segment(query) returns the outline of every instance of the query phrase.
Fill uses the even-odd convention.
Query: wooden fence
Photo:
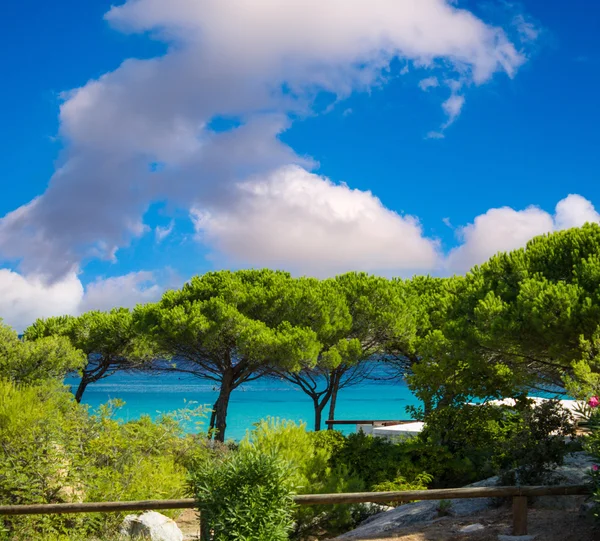
[[[513,520],[513,535],[527,535],[527,520],[528,498],[543,496],[569,496],[590,494],[590,487],[586,485],[563,485],[559,486],[488,487],[472,487],[448,489],[436,489],[420,491],[378,492],[298,495],[294,498],[297,505],[317,505],[367,503],[406,502],[416,500],[445,500],[461,498],[512,498]],[[112,512],[183,509],[194,508],[196,504],[194,499],[182,499],[178,500],[160,500],[117,502],[102,502],[0,506],[0,515],[25,515]]]
[[[327,420],[325,422],[329,429],[332,429],[334,425],[371,425],[388,426],[400,424],[407,424],[412,423],[417,421],[415,420],[391,420]]]

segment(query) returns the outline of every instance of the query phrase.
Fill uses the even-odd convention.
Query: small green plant
[[[451,514],[452,502],[451,500],[440,500],[437,507],[437,512],[439,517],[443,517],[448,516]]]
[[[305,538],[309,535],[321,534],[325,531],[331,536],[347,531],[369,516],[363,504],[337,504],[339,505],[303,506],[298,509],[296,516],[297,527],[295,533],[296,537]],[[351,472],[345,465],[341,464],[332,469],[327,469],[321,482],[313,485],[306,491],[313,493],[338,493],[361,492],[365,490],[365,485],[364,481]]]
[[[433,476],[425,472],[423,472],[415,476],[412,480],[408,480],[399,473],[395,479],[377,484],[372,487],[373,490],[379,492],[394,492],[418,490],[426,490],[428,486],[433,480]],[[393,501],[388,504],[392,506],[397,506],[408,502],[404,501]],[[409,500],[413,502],[418,500]]]
[[[293,499],[294,489],[289,477],[288,463],[272,453],[263,452],[256,448],[246,447],[235,453],[230,454],[220,461],[211,460],[199,463],[196,469],[190,473],[190,487],[197,500],[200,513],[203,539],[208,540],[211,532],[213,541],[286,541],[293,526],[294,503]]]
[[[340,432],[336,430],[323,430],[315,432],[310,432],[309,434],[312,439],[316,449],[323,449],[328,457],[330,457],[335,453],[342,449],[345,444],[345,436]]]

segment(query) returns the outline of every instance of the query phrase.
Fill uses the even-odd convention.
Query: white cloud
[[[410,216],[402,216],[388,209],[372,193],[351,189],[344,184],[335,184],[326,178],[310,173],[299,167],[285,167],[266,177],[254,178],[239,185],[237,204],[223,208],[194,209],[192,215],[200,239],[214,248],[219,256],[231,263],[279,267],[317,276],[325,276],[351,270],[359,270],[406,274],[434,269],[438,261],[437,242],[424,237],[418,220]]]
[[[75,273],[69,273],[59,282],[49,285],[45,283],[38,277],[25,277],[8,269],[0,269],[0,317],[8,324],[20,331],[39,317],[47,317],[76,312],[84,294],[84,288]]]
[[[509,251],[523,246],[534,236],[546,233],[552,230],[554,225],[551,215],[537,207],[529,207],[521,212],[508,207],[489,209],[485,214],[477,216],[473,223],[459,229],[459,236],[464,243],[451,251],[448,257],[447,266],[454,272],[462,273],[467,271],[475,265],[482,263],[495,254],[501,251]]]
[[[133,307],[139,303],[151,302],[159,299],[164,289],[157,281],[154,274],[146,271],[134,272],[126,275],[104,279],[98,279],[84,287],[75,272],[71,272],[60,280],[50,284],[35,276],[25,276],[8,269],[0,269],[0,319],[20,332],[37,319],[67,314],[76,315],[89,310],[109,310],[115,307]]]
[[[442,129],[445,129],[451,125],[457,119],[461,112],[463,106],[465,102],[464,96],[453,94],[441,105],[448,118],[444,124]]]
[[[163,288],[156,283],[154,273],[147,271],[131,272],[126,275],[97,280],[87,285],[84,296],[78,308],[80,312],[92,310],[109,310],[117,306],[130,308],[134,307],[139,303],[156,302],[162,294]]]
[[[592,203],[580,195],[575,194],[571,194],[559,202],[556,207],[555,218],[555,229],[559,230],[582,226],[586,223],[591,222],[600,223],[600,215],[595,209]]]
[[[171,234],[174,228],[174,221],[171,221],[168,226],[161,227],[160,225],[155,228],[155,237],[157,242],[160,243],[167,237]]]
[[[445,137],[444,133],[443,133],[439,131],[431,131],[429,132],[428,132],[425,138],[428,139],[444,139]]]
[[[244,66],[249,61],[251,71],[257,68],[293,71],[289,76],[294,81],[299,73],[302,78],[315,78],[317,83],[323,83],[324,72],[309,74],[303,69],[309,65],[328,66],[346,71],[346,75],[355,73],[357,60],[371,65],[376,70],[392,56],[400,56],[428,64],[434,59],[444,57],[456,64],[472,66],[476,83],[486,81],[496,70],[504,70],[512,75],[523,59],[501,29],[487,25],[468,11],[458,9],[443,0],[350,0],[290,0],[283,2],[276,0],[259,0],[249,3],[244,0],[221,1],[217,0],[130,0],[122,6],[112,8],[106,18],[114,24],[131,31],[161,30],[164,36],[178,42],[200,42],[203,47],[220,51],[222,60]]]
[[[529,240],[536,236],[572,227],[578,227],[588,222],[600,222],[600,217],[591,202],[579,195],[571,194],[556,205],[554,216],[538,207],[532,206],[520,211],[507,207],[491,209],[484,214],[477,216],[473,223],[459,229],[458,234],[462,244],[450,251],[445,263],[445,268],[454,273],[464,273],[475,265],[483,263],[489,258],[499,252],[509,251],[524,247]]]
[[[431,88],[437,87],[439,86],[439,82],[437,77],[433,76],[426,78],[419,81],[418,86],[422,89],[420,90],[426,91],[430,89]]]
[[[513,25],[517,30],[520,35],[521,39],[526,42],[531,42],[535,41],[539,38],[541,30],[539,26],[535,24],[532,20],[527,18],[524,14],[520,13],[515,15],[512,22]]]
[[[60,114],[60,134],[67,148],[45,194],[0,220],[0,253],[6,259],[20,262],[20,271],[58,280],[76,269],[84,257],[114,258],[118,249],[146,231],[141,220],[151,201],[162,199],[183,207],[218,204],[226,207],[233,186],[255,175],[269,176],[271,172],[290,164],[309,165],[278,139],[295,115],[309,112],[319,90],[331,91],[340,98],[385,82],[385,73],[395,57],[418,69],[425,67],[447,78],[459,78],[464,85],[485,83],[498,71],[512,77],[525,59],[501,28],[487,24],[470,12],[443,0],[253,0],[131,0],[112,8],[105,17],[111,24],[126,31],[149,33],[171,44],[166,55],[151,59],[125,61],[118,69],[64,94]],[[217,134],[209,128],[211,120],[219,116],[239,118],[243,126]],[[459,114],[465,97],[454,95],[444,105],[451,121]],[[151,164],[161,163],[159,170],[152,171]]]

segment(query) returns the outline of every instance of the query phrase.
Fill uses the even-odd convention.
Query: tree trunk
[[[340,381],[340,377],[334,376],[334,380],[332,386],[330,402],[329,413],[329,420],[335,420],[335,410],[337,397],[339,389]],[[328,424],[328,430],[333,430],[333,424]]]
[[[233,390],[233,370],[227,370],[223,375],[221,383],[220,393],[214,408],[216,434],[214,435],[214,439],[221,442],[225,442],[226,419],[231,393]]]
[[[326,403],[326,401],[319,402],[318,398],[314,398],[313,401],[314,401],[315,419],[314,431],[320,431],[321,429],[322,412]]]
[[[90,383],[94,383],[98,381],[104,377],[108,370],[110,366],[110,362],[104,360],[99,363],[98,367],[94,369],[84,370],[82,376],[82,378],[75,394],[75,399],[77,403],[81,402],[83,395],[87,387]]]
[[[75,399],[77,403],[80,403],[81,401],[86,388],[90,382],[91,381],[87,379],[85,374],[84,374],[80,382],[76,392],[75,395]]]
[[[210,421],[208,432],[208,439],[212,439],[214,432],[216,416],[216,402],[215,405],[212,411]]]

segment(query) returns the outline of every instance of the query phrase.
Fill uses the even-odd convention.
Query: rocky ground
[[[370,518],[355,529],[336,538],[340,541],[359,541],[367,539],[403,539],[410,541],[437,539],[470,539],[477,540],[498,539],[499,534],[504,535],[510,533],[510,527],[505,528],[503,514],[507,512],[510,523],[511,511],[494,509],[499,503],[489,499],[457,499],[448,501],[446,510],[451,517],[444,519],[440,519],[439,502],[431,501],[424,501],[403,505]],[[578,510],[585,498],[581,496],[538,497],[532,503],[533,508],[530,513],[531,533],[543,523],[535,525],[536,516],[561,517],[566,523],[577,522],[577,529],[572,523],[571,528],[564,531],[553,528],[538,532],[538,539],[554,539],[558,541],[570,539],[587,541],[594,537],[584,537],[579,528],[587,529],[592,536],[592,525],[587,523],[584,518],[580,518]],[[567,457],[564,465],[548,476],[546,484],[583,484],[587,482],[592,463],[592,459],[583,453],[575,453]],[[478,532],[466,534],[460,533],[460,527],[479,522],[485,527]],[[491,478],[474,484],[470,486],[497,486],[497,478]],[[495,517],[487,526],[483,522],[485,516],[488,521]],[[567,532],[573,532],[574,537],[566,537]],[[556,536],[555,531],[564,537]],[[543,537],[546,535],[554,535],[554,537]]]
[[[362,541],[468,541],[499,541],[499,535],[511,535],[512,514],[509,508],[504,507],[481,512],[469,517],[443,517],[421,524],[415,524],[390,532],[384,537],[358,537]],[[531,509],[528,516],[529,533],[537,541],[600,541],[600,531],[591,520],[579,516],[576,509],[564,510]],[[190,541],[198,539],[197,519],[194,511],[186,511],[177,521],[184,535],[184,540]],[[483,529],[473,528],[473,525],[481,525]],[[467,534],[465,529],[477,530]]]
[[[391,540],[402,541],[498,541],[505,535],[508,539],[521,540],[525,541],[528,537],[511,537],[512,514],[509,508],[501,508],[488,510],[469,517],[445,517],[421,524],[415,524],[389,532],[383,536],[360,536],[352,538],[361,541],[387,541]],[[596,527],[593,521],[579,516],[577,509],[565,510],[530,509],[528,520],[529,528],[528,533],[537,541],[600,541],[600,531]],[[477,530],[467,534],[469,529]],[[481,525],[481,529],[477,527],[473,528],[474,525]]]

